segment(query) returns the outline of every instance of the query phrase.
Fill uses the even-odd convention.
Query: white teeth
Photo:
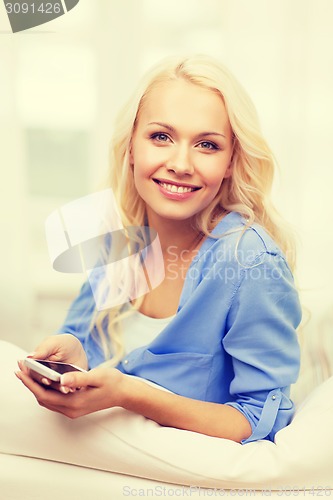
[[[161,182],[160,185],[165,189],[168,191],[172,192],[183,193],[190,192],[194,190],[194,188],[182,186],[178,186]]]

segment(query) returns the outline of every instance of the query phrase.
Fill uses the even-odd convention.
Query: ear
[[[132,142],[130,142],[129,149],[129,162],[131,167],[133,168],[134,164],[134,158],[133,153]]]
[[[227,168],[225,173],[224,178],[230,178],[233,172],[233,169],[235,153],[235,136],[233,136],[233,141],[231,155],[228,167]]]
[[[226,170],[226,171],[224,175],[224,179],[227,178],[231,177],[231,176],[233,172],[233,158],[231,158],[229,165]]]

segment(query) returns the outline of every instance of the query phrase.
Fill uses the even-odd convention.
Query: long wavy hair
[[[262,134],[255,107],[244,89],[227,68],[214,59],[203,54],[187,57],[176,57],[168,58],[152,68],[143,78],[136,91],[119,113],[116,120],[114,133],[110,145],[110,164],[108,185],[113,190],[124,226],[144,226],[146,209],[144,202],[137,192],[130,163],[130,144],[142,108],[155,86],[181,79],[204,89],[208,89],[221,97],[226,108],[233,133],[232,175],[223,180],[219,191],[210,204],[201,212],[197,214],[195,222],[198,231],[208,236],[222,216],[232,211],[239,212],[247,221],[247,227],[255,222],[263,226],[284,252],[291,268],[294,268],[294,245],[290,230],[275,209],[271,201],[271,191],[276,165],[274,157]],[[92,320],[107,360],[112,358],[112,364],[116,365],[124,354],[121,337],[120,319],[124,317],[124,306],[120,306],[97,312]],[[135,307],[139,308],[143,298],[135,300]]]

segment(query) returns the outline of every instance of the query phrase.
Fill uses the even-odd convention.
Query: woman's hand
[[[40,343],[29,357],[36,359],[40,359],[52,361],[63,362],[74,364],[86,370],[88,367],[87,357],[81,343],[74,335],[68,334],[61,334],[48,337]]]
[[[50,361],[65,362],[73,364],[86,370],[88,367],[87,357],[83,348],[79,340],[74,336],[70,334],[61,334],[48,337],[39,344],[33,353],[28,356],[33,359],[41,359]],[[51,381],[45,377],[41,378],[41,383],[46,386],[50,386],[63,392],[67,391],[57,383]],[[22,373],[29,376],[30,370],[26,367],[24,365],[22,361],[18,361],[18,365]]]
[[[77,372],[72,372],[62,375],[61,380],[61,387],[66,388],[70,391],[66,394],[62,394],[61,392],[47,389],[32,379],[25,373],[21,371],[16,374],[23,383],[35,396],[39,404],[48,409],[62,414],[73,419],[100,410],[117,406],[122,406],[124,397],[127,377],[118,370],[113,368],[97,368],[85,373]]]

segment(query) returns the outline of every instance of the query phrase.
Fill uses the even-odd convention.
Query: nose
[[[192,161],[190,152],[186,144],[180,145],[175,148],[172,153],[166,164],[167,171],[173,171],[176,175],[181,176],[186,174],[190,175],[193,173],[194,169]]]

